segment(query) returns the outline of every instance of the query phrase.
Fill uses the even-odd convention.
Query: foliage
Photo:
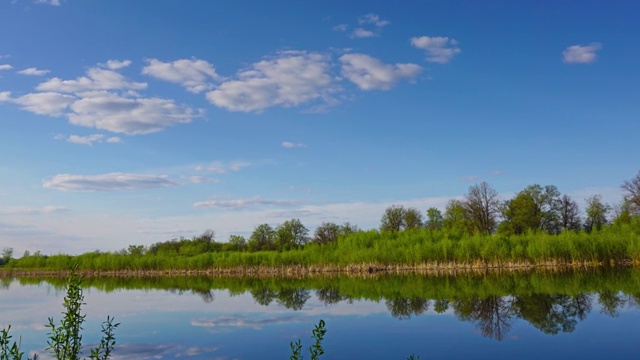
[[[499,226],[498,231],[499,233],[511,235],[512,234],[522,234],[528,231],[539,229],[543,215],[533,196],[529,192],[523,191],[518,194],[514,199],[505,202],[502,212],[504,220]]]
[[[407,208],[404,214],[404,229],[407,230],[414,229],[418,229],[423,227],[423,218],[422,213],[418,210],[414,208]]]
[[[407,210],[403,206],[399,205],[392,205],[386,209],[381,219],[380,231],[385,232],[395,232],[403,230],[406,226],[405,217]]]
[[[81,330],[86,316],[81,313],[84,297],[81,285],[82,280],[77,274],[77,264],[70,267],[70,274],[66,281],[66,293],[63,303],[65,310],[59,326],[55,325],[53,318],[49,318],[46,327],[50,328],[48,344],[48,348],[55,359],[64,360],[77,360],[81,358],[82,350],[82,339]],[[90,359],[99,360],[107,360],[113,351],[116,342],[114,332],[120,324],[113,322],[113,317],[108,317],[102,325],[103,336],[98,347],[90,349]],[[19,351],[19,345],[15,343],[8,345],[11,338],[9,334],[10,326],[0,334],[0,360],[22,360],[23,353]],[[34,355],[34,360],[38,357]]]
[[[581,222],[578,204],[566,194],[560,198],[558,203],[558,207],[560,226],[561,230],[579,231],[581,227]]]
[[[595,195],[585,199],[586,207],[585,211],[587,216],[585,220],[584,227],[587,232],[591,232],[593,230],[600,230],[608,223],[607,216],[608,212],[611,210],[610,206],[602,202],[601,196]]]
[[[431,230],[441,230],[443,226],[444,222],[444,219],[442,214],[440,210],[434,207],[432,207],[426,210],[427,216],[426,227]]]

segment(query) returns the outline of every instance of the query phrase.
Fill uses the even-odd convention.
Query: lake
[[[109,315],[122,324],[116,331],[117,342],[113,359],[255,359],[259,358],[288,359],[290,355],[289,343],[302,338],[305,359],[309,359],[307,348],[312,344],[311,331],[321,318],[327,323],[323,359],[405,359],[413,354],[423,359],[570,359],[637,358],[640,348],[640,270],[631,268],[556,271],[442,274],[438,275],[414,274],[394,275],[382,274],[351,276],[316,276],[296,279],[275,277],[249,278],[212,277],[130,278],[86,278],[83,283],[86,305],[82,308],[86,316],[83,341],[86,349],[99,340],[101,322]],[[64,294],[64,279],[4,278],[0,283],[0,328],[12,324],[11,332],[15,339],[21,338],[22,349],[46,359],[47,317],[60,321]]]

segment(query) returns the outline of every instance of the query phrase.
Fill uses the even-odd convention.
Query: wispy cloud
[[[199,93],[206,90],[210,90],[213,87],[212,80],[218,81],[223,80],[221,76],[217,74],[213,65],[203,60],[192,58],[194,59],[182,59],[171,62],[165,62],[155,59],[147,59],[148,65],[143,68],[142,73],[159,79],[182,85],[189,91],[193,93]]]
[[[182,178],[189,181],[190,182],[196,184],[213,183],[218,184],[222,182],[222,181],[218,179],[200,176],[184,176],[180,178]]]
[[[371,13],[369,13],[358,18],[358,23],[362,25],[367,24],[371,24],[377,27],[382,27],[386,26],[391,23],[389,22],[391,21],[381,19],[379,15]]]
[[[215,346],[211,346],[209,347],[190,347],[174,355],[177,358],[188,356],[195,356],[213,352],[219,349]]]
[[[342,74],[348,79],[358,86],[361,90],[389,90],[399,81],[405,79],[411,81],[415,79],[423,69],[419,65],[408,63],[399,63],[394,65],[386,64],[377,59],[365,54],[347,54],[340,57],[342,64]]]
[[[105,135],[101,134],[90,134],[92,135],[83,136],[75,135],[71,135],[65,140],[68,142],[78,144],[89,145],[89,146],[93,145],[93,143],[102,141]]]
[[[302,143],[296,143],[287,141],[283,141],[281,145],[285,148],[295,148],[297,147],[302,148],[306,148],[307,146],[306,144]]]
[[[435,37],[424,36],[420,37],[413,37],[410,41],[411,45],[419,49],[425,50],[427,56],[426,61],[443,64],[447,63],[453,59],[453,57],[461,52],[458,46],[458,42],[454,39],[451,39],[447,37]]]
[[[331,102],[333,93],[337,90],[334,83],[334,78],[330,73],[331,65],[328,56],[318,53],[310,53],[302,51],[286,51],[278,54],[274,57],[255,63],[247,69],[239,72],[234,79],[224,81],[214,90],[207,93],[207,99],[213,104],[231,111],[252,112],[259,112],[271,107],[292,107],[313,102]]]
[[[31,67],[16,72],[18,73],[18,74],[30,76],[42,76],[50,72],[49,70],[43,69],[39,69],[35,67]]]
[[[286,324],[308,321],[307,317],[294,316],[288,316],[273,318],[267,318],[257,319],[239,316],[222,316],[220,317],[207,319],[205,318],[191,321],[191,326],[211,328],[218,327],[247,328],[256,330],[260,330],[269,325]]]
[[[372,31],[361,28],[356,28],[350,35],[351,38],[366,38],[375,37],[376,33]]]
[[[236,172],[241,170],[252,165],[250,162],[238,160],[236,161],[225,162],[221,161],[216,161],[206,165],[200,165],[195,167],[195,171],[200,171],[213,173],[220,174],[225,174],[231,172]]]
[[[35,0],[35,3],[38,4],[44,4],[54,6],[59,6],[61,5],[61,1],[59,0]]]
[[[350,34],[350,38],[369,38],[379,36],[380,33],[383,27],[384,27],[391,23],[387,20],[381,19],[379,15],[370,13],[362,16],[358,18],[358,24],[361,26],[356,28]]]
[[[165,175],[153,175],[126,173],[109,173],[100,175],[87,175],[59,174],[43,182],[44,188],[62,191],[99,191],[104,192],[130,190],[137,190],[174,187],[180,184]]]
[[[260,196],[256,196],[251,198],[245,198],[229,200],[211,200],[196,202],[193,206],[194,208],[209,209],[215,209],[238,210],[245,209],[268,206],[293,206],[300,205],[301,201],[292,200],[266,199]]]
[[[347,24],[338,24],[340,25],[333,26],[332,29],[333,31],[344,32],[349,28],[349,25]]]
[[[67,207],[49,205],[44,207],[15,207],[0,209],[0,213],[4,214],[23,215],[31,215],[50,214],[63,213],[71,211]]]
[[[586,64],[594,62],[596,60],[597,56],[596,52],[600,50],[603,46],[599,43],[592,43],[588,45],[576,45],[570,46],[563,51],[563,62],[571,64]]]
[[[4,71],[13,69],[13,66],[9,64],[0,64],[0,71]]]

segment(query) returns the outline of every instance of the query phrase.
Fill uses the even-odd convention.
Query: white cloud
[[[584,45],[576,45],[570,46],[563,51],[563,62],[572,64],[573,63],[579,63],[583,64],[595,62],[597,56],[596,52],[602,48],[602,45],[598,43],[591,43],[593,44],[582,46]]]
[[[123,140],[119,137],[110,137],[106,139],[107,144],[108,143],[121,143],[122,141]]]
[[[86,97],[76,101],[70,106],[71,111],[67,114],[70,124],[105,130],[117,133],[123,133],[131,135],[152,133],[180,123],[189,123],[196,115],[191,108],[178,105],[172,100],[157,98],[129,98],[107,92],[91,93]]]
[[[237,210],[267,206],[293,206],[300,205],[300,201],[294,200],[288,200],[266,199],[260,196],[256,196],[251,198],[247,198],[230,200],[210,200],[193,203],[194,208],[209,209],[217,208],[218,209]]]
[[[364,54],[347,54],[340,57],[342,64],[342,74],[348,79],[354,83],[362,90],[389,90],[399,81],[405,79],[410,80],[414,80],[422,70],[421,66],[411,63],[390,65],[382,63],[380,60]]]
[[[447,63],[452,60],[453,57],[461,52],[458,46],[458,42],[454,39],[450,39],[447,37],[435,37],[424,36],[420,37],[413,37],[410,41],[412,46],[426,51],[427,56],[426,60],[430,62],[440,63],[442,64]]]
[[[376,34],[372,31],[361,28],[357,28],[350,34],[351,38],[368,38],[376,36]]]
[[[210,90],[214,85],[209,82],[212,80],[221,80],[222,78],[217,74],[213,65],[206,61],[193,58],[195,59],[182,59],[166,63],[156,59],[152,59],[148,60],[148,66],[143,68],[142,73],[148,75],[167,81],[180,84],[193,93],[199,93],[206,90]]]
[[[39,115],[60,116],[73,102],[77,100],[76,98],[70,95],[63,94],[52,92],[43,92],[39,93],[33,93],[24,95],[18,98],[12,99],[10,101],[19,105],[22,109]]]
[[[187,180],[194,184],[213,183],[217,184],[221,183],[221,180],[213,178],[206,177],[200,176],[183,176],[182,178]]]
[[[101,142],[104,136],[103,134],[90,134],[92,135],[83,136],[75,135],[71,135],[65,140],[68,142],[78,144],[89,145],[93,145],[93,143],[97,142]]]
[[[332,28],[333,31],[344,32],[349,28],[348,24],[340,24],[333,27]]]
[[[35,0],[35,3],[38,4],[45,4],[53,6],[60,6],[61,4],[60,0]]]
[[[331,94],[337,90],[334,84],[334,79],[329,73],[331,65],[327,56],[317,53],[309,53],[301,51],[288,51],[280,53],[277,57],[257,62],[247,69],[238,73],[235,80],[224,81],[217,89],[207,93],[207,99],[215,105],[233,111],[258,112],[274,106],[291,107],[315,101],[332,102]]]
[[[307,147],[307,145],[303,143],[295,143],[287,141],[281,143],[282,147],[287,148],[294,148],[298,147],[305,148]]]
[[[103,64],[98,64],[101,66],[111,70],[116,70],[124,68],[130,66],[132,62],[131,60],[121,60],[123,61],[117,60],[108,60],[107,62]]]
[[[179,184],[165,175],[154,175],[123,173],[109,173],[100,175],[85,175],[59,174],[50,179],[43,181],[44,188],[62,191],[109,191],[136,190],[173,187]]]
[[[231,172],[235,172],[239,171],[244,168],[252,165],[251,163],[244,161],[236,161],[228,162],[216,161],[206,165],[196,166],[195,169],[196,171],[200,171],[221,174],[225,174]]]
[[[31,207],[25,206],[0,209],[0,213],[4,214],[19,215],[36,215],[47,214],[64,213],[69,211],[69,209],[65,207],[49,205],[44,207]]]
[[[39,91],[50,91],[66,93],[78,93],[90,91],[113,90],[126,90],[124,89],[138,90],[147,89],[147,83],[130,82],[122,75],[114,71],[105,69],[95,68],[90,68],[87,72],[87,76],[80,77],[73,80],[63,80],[56,77],[40,84],[35,89]]]
[[[32,76],[42,76],[50,72],[49,70],[43,69],[39,69],[35,67],[31,67],[16,72],[19,73],[17,74]]]
[[[7,91],[3,91],[5,92],[0,92],[0,102],[9,102],[12,100],[11,96],[11,92]]]
[[[383,27],[389,24],[390,24],[390,22],[386,20],[382,20],[379,16],[380,15],[370,13],[365,15],[358,18],[358,23],[362,25],[365,24],[372,24],[376,26],[377,27]]]
[[[0,64],[0,71],[7,70],[9,70],[13,69],[13,66],[8,64]]]

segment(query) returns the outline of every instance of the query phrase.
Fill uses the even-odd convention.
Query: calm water
[[[554,273],[435,276],[408,275],[363,278],[345,277],[318,277],[301,280],[206,278],[112,279],[85,279],[85,312],[87,316],[84,334],[85,347],[97,341],[101,322],[110,314],[120,323],[114,359],[247,359],[270,358],[289,359],[289,342],[301,338],[306,349],[311,343],[310,332],[320,319],[326,320],[328,332],[325,339],[325,359],[405,359],[413,353],[423,359],[572,359],[637,359],[640,348],[640,271],[629,269]],[[45,356],[47,317],[59,319],[64,295],[63,282],[59,280],[4,279],[0,285],[0,326],[11,324],[14,340],[21,336],[23,350]]]

